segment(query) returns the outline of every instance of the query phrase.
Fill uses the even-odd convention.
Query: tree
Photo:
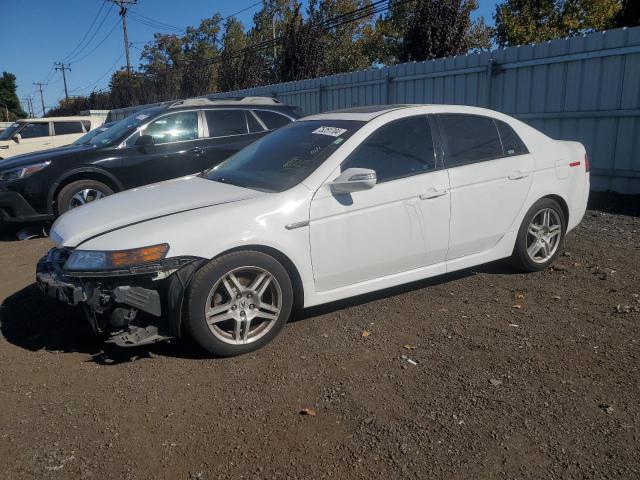
[[[465,53],[471,49],[490,47],[490,30],[482,18],[472,22],[470,14],[477,8],[476,0],[418,0],[414,2],[392,4],[387,14],[377,20],[373,29],[364,32],[367,39],[365,48],[372,63],[391,64],[409,61],[420,61]]]
[[[7,72],[3,72],[0,78],[0,118],[4,121],[12,121],[18,118],[23,118],[27,116],[27,114],[22,108],[17,95],[17,88],[16,77],[14,74]]]
[[[616,16],[614,18],[612,24],[612,28],[629,27],[640,25],[640,1],[636,0],[623,0],[622,5]]]
[[[500,46],[518,45],[544,41],[556,38],[580,34],[603,29],[608,27],[620,9],[620,0],[507,0],[496,6],[494,17],[496,25],[495,38]],[[632,3],[638,0],[628,0]]]
[[[323,71],[323,53],[324,49],[322,31],[318,19],[317,11],[310,12],[308,18],[304,19],[300,12],[301,5],[297,2],[294,8],[285,24],[282,39],[282,53],[278,60],[280,81],[292,81],[316,77]]]

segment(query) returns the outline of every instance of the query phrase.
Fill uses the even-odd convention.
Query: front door
[[[49,122],[27,122],[19,132],[21,138],[19,142],[14,145],[11,145],[10,152],[12,156],[34,152],[50,148],[52,147],[52,139]]]
[[[481,116],[454,114],[443,114],[438,117],[445,144],[445,163],[448,168],[451,185],[451,212],[450,245],[447,259],[451,260],[473,254],[485,252],[495,246],[509,230],[519,227],[513,223],[524,205],[532,180],[531,174],[534,168],[534,159],[512,128],[504,122]]]
[[[311,203],[310,218],[310,236],[314,279],[317,291],[325,291],[426,266],[444,261],[448,245],[449,201],[448,189],[449,185],[446,170],[438,169],[428,118],[424,115],[397,120],[381,127],[370,135],[342,164],[340,170],[357,167],[374,169],[377,175],[377,183],[372,189],[348,194],[334,194],[327,183],[339,175],[338,169],[316,193]]]
[[[124,181],[126,189],[138,186],[196,173],[201,171],[199,163],[204,154],[204,150],[201,138],[197,111],[182,111],[159,117],[126,141],[122,154],[122,163],[116,175]],[[137,144],[140,135],[150,135],[154,140],[153,145],[141,146]]]

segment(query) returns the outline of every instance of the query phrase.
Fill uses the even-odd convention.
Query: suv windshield
[[[164,108],[165,107],[156,107],[143,110],[115,123],[108,129],[96,135],[87,142],[90,144],[100,146],[110,145],[133,132],[137,127],[140,124],[151,116]]]
[[[72,143],[72,145],[89,145],[92,138],[105,131],[113,125],[115,125],[115,121],[110,123],[106,123],[90,131]]]
[[[23,124],[19,123],[14,123],[11,125],[2,132],[0,134],[0,140],[10,140],[17,131],[21,128]]]
[[[205,174],[205,177],[211,180],[257,190],[272,192],[282,192],[298,184],[308,176],[349,137],[365,124],[365,122],[337,120],[313,120],[294,122],[264,137],[248,146]]]

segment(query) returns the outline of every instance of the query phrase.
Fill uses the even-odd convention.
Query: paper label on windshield
[[[345,129],[334,127],[322,126],[313,131],[312,133],[317,134],[330,136],[335,137],[337,137],[346,132],[347,132],[347,129]]]
[[[139,120],[143,120],[147,118],[149,116],[146,114],[140,114],[135,117],[135,118]]]

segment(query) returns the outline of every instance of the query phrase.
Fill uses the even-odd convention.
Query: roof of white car
[[[432,104],[397,104],[393,105],[380,105],[356,107],[331,111],[304,117],[299,120],[354,120],[366,122],[387,113],[403,109],[423,109],[428,106],[429,113],[447,112],[456,113],[471,113],[489,115],[495,114],[496,112],[479,107],[460,105]]]

